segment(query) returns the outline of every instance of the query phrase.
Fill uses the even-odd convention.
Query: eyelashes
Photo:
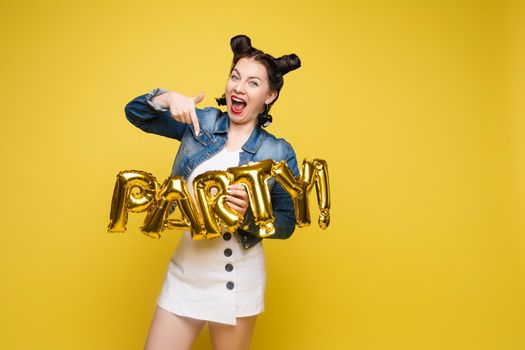
[[[259,83],[255,81],[250,81],[249,84],[254,87],[258,87],[259,85]],[[232,74],[230,78],[235,81],[239,79],[240,79],[237,75],[233,74]]]

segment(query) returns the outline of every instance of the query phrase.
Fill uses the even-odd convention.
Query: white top
[[[194,195],[193,180],[199,175],[207,171],[216,170],[225,170],[230,167],[235,167],[239,166],[239,156],[240,150],[235,150],[231,151],[224,148],[222,150],[207,160],[197,166],[190,175],[187,180],[188,187],[191,194],[194,199]]]
[[[228,234],[210,239],[198,240],[192,240],[190,231],[184,231],[176,250],[170,260],[163,287],[157,301],[159,306],[175,314],[188,317],[234,325],[236,324],[236,317],[248,316],[258,314],[264,310],[264,294],[266,282],[266,272],[264,252],[262,242],[247,250],[243,248],[239,237],[236,233],[232,235]],[[190,193],[194,198],[193,181],[198,175],[211,170],[225,170],[230,167],[235,167],[239,165],[239,150],[231,151],[224,148],[222,150],[196,167],[187,180]]]

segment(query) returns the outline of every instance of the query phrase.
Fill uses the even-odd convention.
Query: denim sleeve
[[[270,236],[264,238],[266,239],[288,239],[293,234],[296,225],[296,221],[293,200],[286,190],[276,181],[270,193],[271,197],[272,210],[275,218],[274,224],[275,228],[275,233]],[[241,227],[244,230],[254,235],[258,236],[259,228],[255,223],[255,221],[251,207],[248,207],[244,221]],[[288,166],[295,176],[298,177],[299,173],[296,156],[293,148],[289,145],[289,151],[286,160]]]
[[[146,94],[141,95],[128,102],[125,107],[125,114],[127,119],[135,126],[146,132],[156,134],[167,137],[176,139],[180,141],[189,124],[181,123],[172,118],[169,109],[163,108],[153,102],[152,98],[168,91],[168,90],[160,88],[156,88]]]

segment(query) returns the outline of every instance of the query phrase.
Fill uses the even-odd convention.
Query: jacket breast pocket
[[[193,124],[189,125],[190,133],[195,141],[203,146],[208,146],[210,142],[211,138],[210,134],[209,134],[208,130],[205,129],[201,127],[200,132],[198,136],[195,134],[195,130]]]
[[[211,139],[207,131],[201,129],[201,131],[198,136],[194,135],[193,126],[191,126],[188,130],[183,136],[181,140],[180,152],[181,152],[186,156],[190,156],[194,154],[203,147],[207,147],[210,143]]]

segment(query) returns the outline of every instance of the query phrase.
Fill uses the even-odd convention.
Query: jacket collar
[[[250,153],[256,153],[260,147],[265,137],[266,132],[265,132],[258,123],[253,130],[250,136],[246,142],[242,147],[243,150]],[[216,121],[215,126],[213,133],[216,134],[226,134],[229,129],[229,118],[227,112],[223,112]]]

